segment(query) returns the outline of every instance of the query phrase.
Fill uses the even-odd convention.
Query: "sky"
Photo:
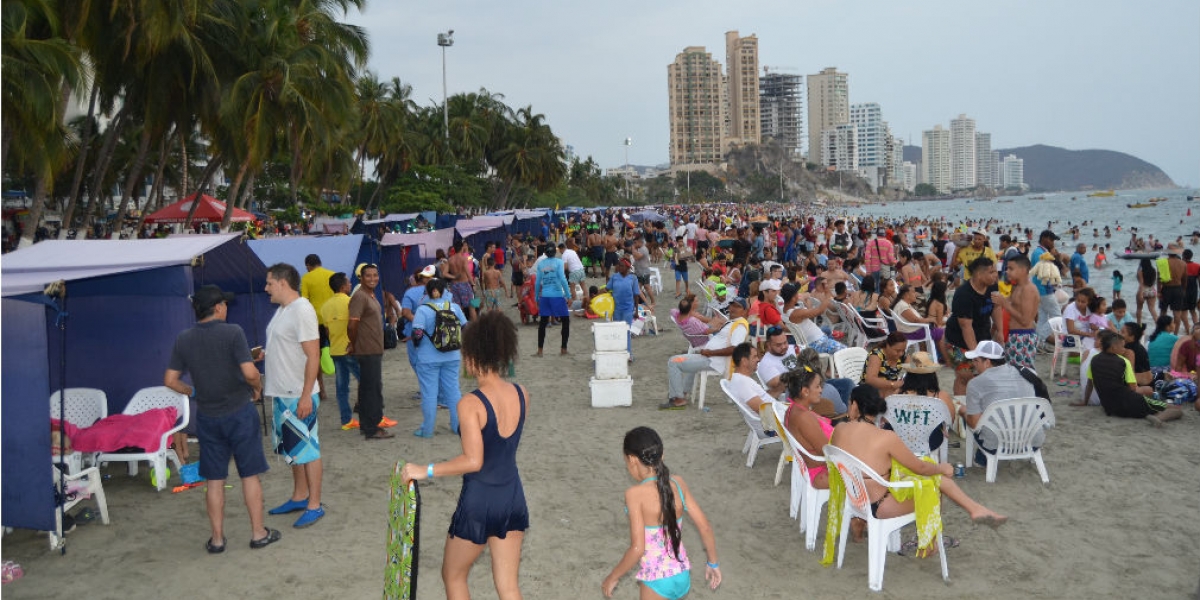
[[[605,1],[587,3],[539,0],[416,2],[409,0],[369,0],[365,10],[347,19],[366,28],[371,42],[370,69],[386,80],[395,76],[412,85],[418,105],[441,104],[442,53],[436,34],[454,29],[454,44],[446,53],[449,94],[488,89],[514,108],[532,106],[567,145],[606,168],[625,164],[625,138],[633,138],[627,156],[630,164],[653,165],[668,162],[667,66],[685,46],[702,45],[725,65],[724,35],[729,29],[758,36],[760,65],[807,76],[831,65],[848,74],[850,103],[878,102],[894,134],[920,146],[921,132],[963,114],[975,119],[978,131],[991,133],[994,150],[1040,143],[1074,149],[1105,149],[1129,153],[1159,166],[1179,185],[1200,186],[1200,3],[1195,0],[1009,0],[1002,2],[923,0],[904,2],[885,0]]]

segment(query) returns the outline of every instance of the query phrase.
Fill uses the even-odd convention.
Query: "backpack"
[[[461,323],[448,302],[444,308],[439,308],[431,302],[424,304],[435,312],[435,321],[433,331],[429,333],[430,341],[436,350],[446,352],[460,350],[462,346],[462,338]]]
[[[1036,397],[1050,401],[1050,396],[1048,388],[1043,380],[1039,377],[1037,373],[1027,367],[1022,366],[1017,368],[1020,375],[1034,387]]]

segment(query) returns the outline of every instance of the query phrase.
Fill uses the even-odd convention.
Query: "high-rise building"
[[[960,114],[956,119],[951,120],[950,129],[950,140],[951,162],[950,168],[951,178],[950,185],[952,190],[958,190],[974,188],[976,184],[976,140],[975,121],[964,114]]]
[[[825,129],[822,133],[819,145],[821,152],[821,164],[831,167],[839,171],[859,171],[859,155],[857,146],[858,136],[856,125],[845,123],[837,126]]]
[[[848,78],[847,74],[837,72],[836,67],[829,67],[816,74],[809,75],[807,83],[808,95],[808,161],[829,165],[824,162],[821,142],[826,130],[849,123]]]
[[[990,133],[976,132],[975,139],[976,173],[976,184],[990,188],[995,187],[997,183],[995,175],[994,164],[992,160],[991,139]]]
[[[1023,159],[1011,154],[1004,157],[1001,170],[1002,176],[1002,187],[1006,189],[1014,188],[1017,189],[1024,189],[1023,166]]]
[[[769,73],[764,66],[764,75],[759,79],[760,93],[760,127],[761,137],[764,141],[769,138],[777,141],[789,155],[799,158],[802,150],[801,85],[803,76],[783,73]]]
[[[951,183],[951,132],[938,125],[931,130],[924,131],[922,135],[922,159],[923,173],[922,182],[930,184],[940,193],[947,193],[952,190]]]
[[[887,123],[882,120],[882,113],[879,104],[873,103],[854,104],[850,106],[850,123],[856,126],[858,139],[857,138],[858,162],[860,166],[867,166],[886,167],[889,160],[888,151],[890,140]]]
[[[890,168],[889,179],[897,185],[901,185],[901,183],[904,179],[904,142],[902,138],[897,136],[892,139]],[[915,176],[912,185],[915,185]]]
[[[758,42],[755,35],[740,37],[737,31],[728,31],[726,35],[726,61],[729,127],[727,144],[757,144],[761,142],[760,127],[760,93],[758,69]]]
[[[916,164],[908,161],[902,161],[901,172],[902,174],[900,180],[899,187],[910,192],[914,190],[917,184],[918,174],[918,169]]]
[[[725,97],[721,65],[702,46],[686,47],[668,67],[668,80],[670,140],[670,164],[675,165],[702,164],[720,164],[724,155],[724,110]]]

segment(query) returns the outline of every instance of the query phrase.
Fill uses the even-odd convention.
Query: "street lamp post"
[[[442,48],[443,78],[443,106],[444,128],[445,136],[448,143],[449,139],[448,110],[446,67],[446,48],[453,46],[453,30],[449,30],[445,33],[437,33],[437,44]]]
[[[626,137],[623,143],[625,147],[625,167],[626,191],[627,201],[631,199],[631,185],[629,167],[629,157],[628,159],[629,148],[632,143],[632,138]]]

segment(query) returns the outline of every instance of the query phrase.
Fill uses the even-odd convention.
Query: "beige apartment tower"
[[[729,121],[726,143],[741,145],[761,143],[760,122],[758,47],[758,42],[755,35],[740,37],[738,31],[728,31],[726,35],[726,51],[728,110],[727,117]]]
[[[703,46],[686,47],[668,67],[668,80],[670,140],[670,165],[709,164],[718,164],[723,161],[725,117],[723,108],[725,103],[724,79],[721,66]],[[755,83],[755,124],[757,132],[757,83]]]
[[[951,171],[952,167],[951,148],[951,131],[944,129],[941,125],[937,125],[931,130],[924,131],[922,135],[922,156],[923,182],[930,184],[941,194],[949,193],[952,189]]]
[[[848,96],[848,74],[838,72],[834,66],[823,70],[819,74],[808,75],[808,161],[829,166],[823,157],[822,146],[822,135],[825,130],[832,129],[850,122],[850,108]]]

